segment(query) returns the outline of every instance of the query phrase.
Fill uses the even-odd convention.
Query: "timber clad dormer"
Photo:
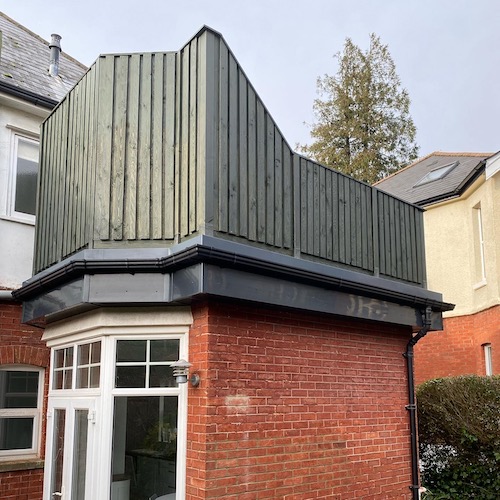
[[[221,36],[205,27],[178,52],[101,56],[43,124],[39,202],[34,271],[38,272],[82,249],[167,247],[203,234],[245,243],[297,257],[315,260],[425,286],[425,274],[422,238],[422,215],[420,209],[300,156],[292,151]]]

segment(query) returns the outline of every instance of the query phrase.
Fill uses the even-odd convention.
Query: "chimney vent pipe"
[[[57,34],[51,34],[51,41],[49,45],[50,51],[49,76],[57,76],[59,71],[59,60],[61,49],[60,41],[62,37]]]

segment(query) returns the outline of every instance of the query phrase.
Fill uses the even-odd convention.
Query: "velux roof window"
[[[454,162],[443,166],[438,167],[434,169],[429,172],[417,182],[414,186],[415,187],[435,181],[443,178],[451,172],[459,163],[458,160]]]

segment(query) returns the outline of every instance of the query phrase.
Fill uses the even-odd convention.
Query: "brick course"
[[[361,321],[348,321],[324,315],[313,315],[226,303],[204,302],[193,307],[194,322],[190,334],[190,360],[202,379],[199,388],[189,387],[187,470],[187,496],[188,500],[209,499],[253,500],[268,499],[337,499],[408,498],[411,481],[409,433],[405,360],[402,355],[411,332],[404,328]]]
[[[45,448],[46,406],[48,391],[48,370],[50,355],[50,351],[41,339],[43,331],[40,329],[21,324],[21,315],[22,309],[20,304],[13,302],[0,302],[0,365],[21,364],[46,368],[44,380],[44,406],[42,414],[42,430],[40,455],[33,463],[34,468],[27,470],[16,470],[16,468],[25,469],[29,466],[30,460],[19,460],[19,466],[14,462],[7,463],[4,461],[0,462],[2,469],[9,469],[9,472],[0,472],[0,500],[41,500],[43,488],[43,469],[39,458],[43,458]]]
[[[492,344],[492,362],[494,374],[500,374],[500,306],[496,306],[475,314],[446,318],[444,320],[444,330],[427,334],[415,347],[415,378],[417,384],[433,378],[470,374],[485,375],[485,365],[483,344],[488,343]]]

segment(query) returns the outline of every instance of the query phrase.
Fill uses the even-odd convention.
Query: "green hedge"
[[[419,437],[419,445],[423,486],[428,490],[427,499],[473,499],[495,500],[500,499],[500,377],[461,376],[452,378],[435,379],[422,384],[417,390]]]

